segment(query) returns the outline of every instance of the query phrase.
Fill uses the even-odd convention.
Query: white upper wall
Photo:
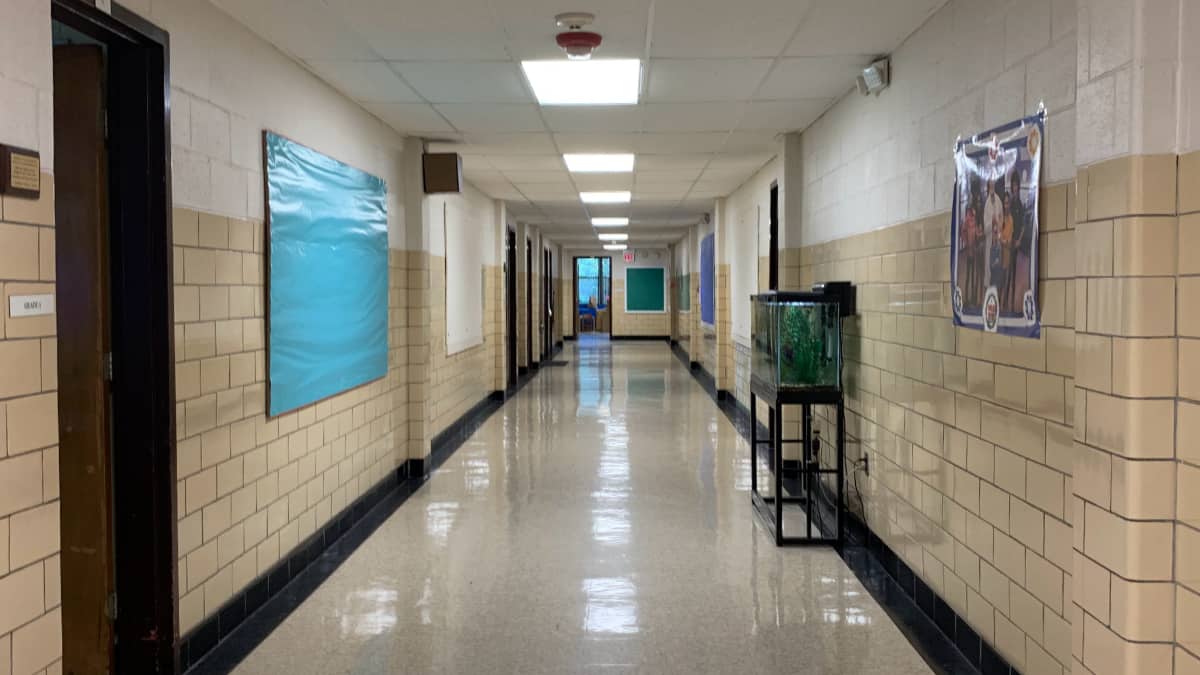
[[[759,257],[769,255],[770,191],[772,182],[779,181],[781,197],[784,189],[781,177],[783,163],[780,156],[776,156],[726,199],[721,214],[726,223],[725,251],[718,251],[718,260],[730,265],[730,283],[732,336],[746,345],[750,343],[750,305],[749,296],[758,292],[758,273]]]
[[[496,202],[469,183],[464,182],[462,192],[458,194],[438,194],[425,196],[430,229],[428,249],[432,255],[445,256],[469,247],[477,250],[481,265],[497,265],[499,249],[497,242],[500,232],[497,217]]]
[[[261,134],[267,128],[387,181],[390,239],[394,248],[403,242],[403,137],[205,0],[134,0],[125,4],[171,34],[173,194],[174,204],[236,217],[264,218]]]
[[[1200,4],[1192,0],[1080,0],[1078,40],[1078,164],[1085,166],[1107,158],[1128,154],[1182,153],[1200,149],[1200,48],[1193,36],[1200,32]]]
[[[1040,100],[1048,109],[1043,181],[1050,184],[1075,177],[1076,6],[1074,0],[950,0],[892,54],[892,86],[876,98],[849,94],[801,135],[802,188],[792,187],[793,198],[799,191],[802,245],[812,245],[949,210],[954,179],[952,153],[954,140],[1036,111]]]
[[[51,50],[52,44],[49,0],[0,0],[0,116],[0,143],[8,144],[40,151],[43,170],[53,172],[53,112],[52,95],[53,83]]]

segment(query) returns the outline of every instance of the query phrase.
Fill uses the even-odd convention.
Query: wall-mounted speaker
[[[426,194],[449,193],[461,193],[463,184],[461,155],[455,153],[426,153],[422,155],[424,191]]]

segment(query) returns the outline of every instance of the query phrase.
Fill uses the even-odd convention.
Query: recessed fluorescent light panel
[[[627,244],[605,244],[603,247],[604,250],[615,251],[622,251],[627,249]]]
[[[612,233],[603,233],[598,235],[599,240],[618,242],[621,241],[628,241],[628,234]]]
[[[563,157],[569,171],[579,173],[608,173],[629,172],[633,171],[635,159],[634,154],[564,154]]]
[[[543,105],[633,105],[638,103],[640,87],[641,65],[638,59],[594,59],[589,61],[544,60],[522,61],[522,67],[539,103]]]
[[[591,221],[592,227],[610,227],[627,226],[630,219],[627,217],[593,217]]]
[[[618,203],[629,203],[631,200],[631,191],[601,191],[599,192],[580,192],[580,198],[584,203],[595,204]]]

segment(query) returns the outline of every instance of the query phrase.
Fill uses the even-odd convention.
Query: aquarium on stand
[[[841,544],[843,538],[844,414],[842,387],[842,318],[856,313],[854,287],[845,282],[818,285],[812,292],[770,292],[752,296],[751,411],[756,411],[760,401],[768,407],[768,440],[759,440],[757,423],[751,424],[752,499],[757,511],[772,530],[778,545],[822,543]],[[834,467],[823,468],[818,458],[819,432],[814,431],[813,406],[829,406],[836,420]],[[801,407],[799,438],[783,439],[785,405]],[[804,515],[805,537],[787,534],[784,527],[785,504],[801,507],[787,510]],[[766,456],[773,475],[774,490],[768,494],[759,493],[758,456]],[[799,459],[784,460],[783,445],[800,445]],[[834,513],[831,525],[823,515],[822,499]],[[832,487],[821,478],[834,479]]]

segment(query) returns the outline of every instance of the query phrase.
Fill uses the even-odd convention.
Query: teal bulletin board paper
[[[384,181],[276,134],[264,132],[268,210],[268,408],[270,417],[305,406],[387,375],[388,270],[386,188]]]
[[[665,270],[661,268],[626,268],[626,312],[665,312]]]

